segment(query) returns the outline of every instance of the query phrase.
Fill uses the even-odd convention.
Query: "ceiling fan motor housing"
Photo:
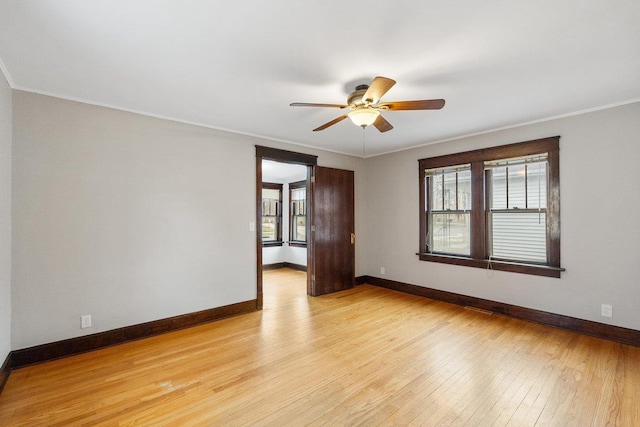
[[[347,104],[350,106],[358,106],[363,104],[362,98],[366,92],[369,87],[368,85],[363,84],[357,86],[355,91],[350,94],[347,99]]]

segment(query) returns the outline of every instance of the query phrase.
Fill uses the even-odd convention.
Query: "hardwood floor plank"
[[[367,285],[315,298],[306,296],[306,273],[290,269],[264,272],[264,310],[13,371],[0,398],[0,426],[65,425],[186,425],[282,426],[287,425],[420,425],[529,426],[640,425],[640,349],[502,316],[490,315],[434,300]]]

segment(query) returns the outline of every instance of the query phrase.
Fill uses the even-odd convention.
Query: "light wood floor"
[[[29,425],[226,425],[387,425],[640,426],[640,349],[504,317],[483,313],[367,285],[328,296],[313,298],[305,296],[305,273],[289,270],[265,272],[265,310],[164,335],[14,371],[0,397],[0,426]]]

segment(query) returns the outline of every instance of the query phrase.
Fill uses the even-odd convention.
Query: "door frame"
[[[311,189],[311,177],[313,173],[313,169],[317,164],[317,156],[262,146],[256,145],[256,243],[257,277],[256,283],[257,289],[256,308],[260,311],[263,307],[263,288],[262,241],[262,160],[270,160],[283,163],[298,164],[307,166],[307,188]],[[312,273],[309,269],[313,264],[313,233],[309,233],[310,224],[310,220],[308,217],[307,222],[307,285],[308,294],[310,291]],[[313,211],[313,202],[312,191],[307,191],[308,214]]]

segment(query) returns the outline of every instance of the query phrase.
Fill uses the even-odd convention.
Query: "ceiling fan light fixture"
[[[370,125],[374,125],[377,130],[382,133],[392,130],[393,126],[382,116],[380,112],[410,110],[438,110],[444,107],[445,99],[437,99],[387,102],[380,103],[381,99],[397,81],[386,77],[376,76],[370,85],[358,85],[352,93],[348,95],[346,104],[309,103],[294,102],[289,105],[297,107],[324,107],[344,109],[349,108],[351,111],[336,118],[314,129],[314,132],[321,131],[342,121],[349,117],[355,125],[365,128]]]
[[[377,118],[380,114],[380,112],[374,109],[368,108],[362,108],[351,111],[348,115],[354,124],[363,128],[370,125],[374,123]]]

